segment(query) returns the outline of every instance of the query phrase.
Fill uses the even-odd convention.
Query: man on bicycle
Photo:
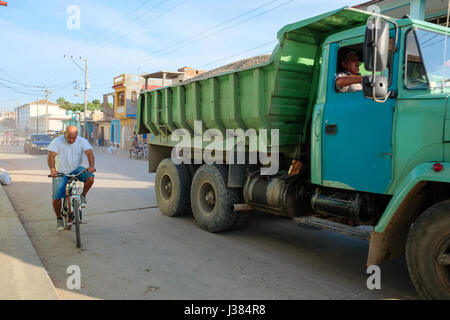
[[[58,177],[58,172],[71,175],[79,173],[86,169],[81,166],[83,159],[83,153],[86,154],[89,163],[89,167],[87,171],[78,176],[78,179],[84,183],[84,188],[81,197],[82,208],[86,205],[86,195],[94,183],[95,159],[93,151],[91,146],[87,140],[78,136],[78,129],[74,126],[69,126],[64,135],[55,138],[50,144],[48,148],[48,165],[51,172],[50,174],[53,179],[53,188],[52,203],[54,211],[57,217],[57,228],[59,232],[65,229],[63,220],[61,214],[62,199],[66,198],[66,193],[65,189],[68,181],[67,177]]]

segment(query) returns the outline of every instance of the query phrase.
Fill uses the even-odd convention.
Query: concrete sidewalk
[[[0,300],[10,300],[14,299],[23,300],[35,299],[40,300],[54,300],[59,298],[55,288],[49,277],[18,216],[11,204],[2,186],[0,184]]]

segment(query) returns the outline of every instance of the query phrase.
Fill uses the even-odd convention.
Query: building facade
[[[16,127],[16,114],[15,112],[7,111],[5,112],[0,112],[0,133],[8,129],[15,129]]]
[[[103,101],[102,105],[103,117],[102,119],[98,120],[98,146],[109,146],[111,142],[111,120],[114,119],[114,103],[112,107],[110,106],[109,97],[113,97],[112,98],[114,102],[115,93],[113,92],[111,93],[103,94]]]
[[[70,116],[66,115],[66,110],[59,107],[59,105],[53,102],[48,101],[48,128],[46,123],[47,101],[45,100],[39,100],[15,108],[16,116],[16,127],[23,136],[33,133],[46,133],[47,130],[60,131],[64,129],[63,124],[64,120],[70,119]]]
[[[198,70],[188,67],[184,67],[179,69],[175,72],[171,71],[161,71],[145,74],[144,73],[143,78],[149,81],[157,79],[161,80],[161,85],[164,86],[180,83],[182,82],[198,76],[206,72],[206,71],[202,70]]]
[[[118,76],[113,79],[113,85],[114,93],[104,95],[104,103],[108,96],[113,96],[114,106],[114,115],[110,122],[104,125],[104,131],[110,124],[109,139],[110,143],[119,148],[127,150],[131,149],[131,137],[135,131],[138,99],[142,90],[151,90],[177,83],[190,79],[204,72],[200,70],[185,67],[180,69],[176,72],[162,71],[149,74],[138,75],[134,74],[123,74]],[[146,135],[140,138],[146,140]]]
[[[140,92],[145,88],[146,82],[144,78],[140,75],[130,74],[123,74],[114,78],[114,81],[113,89],[115,90],[114,95],[114,117],[111,121],[110,128],[110,142],[119,148],[125,149],[127,150],[131,148],[131,137],[135,129],[136,124],[137,104]],[[150,90],[163,86],[161,80],[151,79],[151,81],[147,83],[147,89]]]

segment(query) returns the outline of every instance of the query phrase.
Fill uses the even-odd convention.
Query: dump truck
[[[446,75],[450,66],[450,51],[447,44],[448,28],[410,18],[396,19],[347,7],[285,26],[279,31],[277,44],[269,60],[261,64],[190,80],[141,93],[139,98],[136,130],[137,134],[150,133],[154,136],[149,145],[149,173],[155,173],[155,190],[158,206],[162,213],[171,217],[191,213],[200,227],[210,232],[222,232],[241,226],[252,212],[261,211],[290,218],[302,228],[330,230],[370,241],[366,266],[379,265],[392,258],[405,255],[411,280],[420,295],[428,299],[450,299],[450,133],[449,86]],[[342,60],[350,51],[357,55],[362,79],[361,90],[337,91],[336,76],[341,71]],[[255,163],[255,155],[262,158]]]

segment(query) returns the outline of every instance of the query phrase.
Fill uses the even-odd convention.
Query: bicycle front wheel
[[[81,248],[81,244],[80,225],[80,202],[78,199],[74,199],[73,204],[73,208],[74,220],[76,236],[76,242],[77,248]]]

